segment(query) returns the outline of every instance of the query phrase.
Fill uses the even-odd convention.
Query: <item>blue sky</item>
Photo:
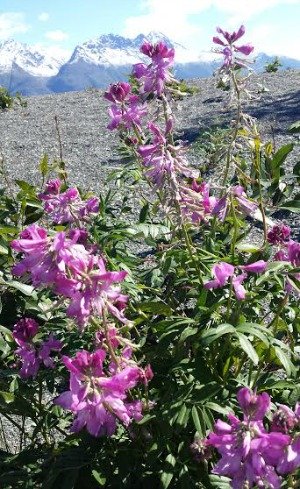
[[[273,54],[286,55],[300,59],[300,36],[299,32],[300,0],[0,0],[0,39],[12,38],[19,41],[44,47],[52,54],[63,54],[67,57],[76,45],[105,33],[111,32],[132,37],[142,32],[146,34],[152,30],[160,31],[194,51],[210,50],[211,40],[217,25],[229,29],[236,29],[243,22],[246,27],[245,41],[255,44],[256,52],[263,51]]]

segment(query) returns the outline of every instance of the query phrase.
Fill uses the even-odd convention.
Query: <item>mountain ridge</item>
[[[70,58],[66,61],[49,56],[42,50],[10,39],[0,42],[0,85],[4,86],[14,93],[18,91],[25,95],[37,95],[70,91],[79,91],[88,88],[104,88],[110,83],[126,80],[131,70],[132,64],[145,61],[145,57],[139,50],[140,46],[145,39],[153,43],[161,39],[176,50],[174,73],[176,77],[185,79],[211,76],[221,62],[216,53],[212,52],[193,52],[168,38],[163,33],[152,31],[148,35],[140,34],[133,39],[114,34],[104,34],[75,46]],[[264,53],[258,53],[254,71],[263,71],[265,65],[275,58]],[[284,68],[300,68],[300,60],[284,57],[279,57]]]

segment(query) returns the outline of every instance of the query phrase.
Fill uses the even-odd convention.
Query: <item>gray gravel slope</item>
[[[0,150],[5,160],[7,170],[13,178],[27,179],[32,182],[37,180],[37,164],[45,152],[51,160],[59,156],[59,146],[54,117],[58,117],[64,158],[72,182],[85,188],[100,189],[104,178],[110,168],[122,163],[117,151],[117,136],[106,129],[108,121],[107,105],[102,96],[103,92],[96,90],[89,90],[82,92],[73,92],[26,98],[28,104],[26,108],[16,107],[12,110],[0,113]],[[252,101],[249,107],[249,112],[258,118],[264,137],[270,138],[273,130],[278,145],[288,140],[296,140],[292,136],[287,134],[287,129],[292,122],[300,119],[300,71],[284,71],[279,73],[253,76],[252,88],[256,91],[257,83],[266,85],[270,91],[260,94],[259,100]],[[211,78],[194,80],[191,84],[199,86],[200,92],[180,102],[177,116],[179,129],[183,131],[183,138],[192,142],[203,129],[229,122],[231,115],[224,107],[223,101],[225,93],[215,88],[215,80]],[[299,157],[299,152],[295,151],[294,158]]]

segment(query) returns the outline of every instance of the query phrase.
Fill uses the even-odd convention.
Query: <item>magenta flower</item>
[[[248,265],[238,267],[246,272],[258,273],[262,273],[266,270],[267,266],[267,262],[265,262],[264,260],[260,260],[256,262],[254,262]]]
[[[250,44],[246,44],[238,46],[235,44],[245,33],[245,27],[242,25],[237,32],[230,33],[221,29],[219,26],[216,31],[223,36],[224,40],[217,36],[213,37],[213,42],[221,46],[222,48],[216,50],[217,53],[223,54],[224,58],[222,69],[227,69],[236,66],[240,67],[245,66],[245,60],[235,56],[237,52],[247,56],[253,51],[254,47]]]
[[[255,394],[257,393],[252,391],[248,388],[244,387],[239,390],[237,394],[237,399],[243,411],[244,415],[247,419],[252,420],[259,421],[263,419],[266,414],[270,409],[271,404],[270,397],[267,393]]]
[[[109,86],[109,90],[104,93],[104,98],[109,101],[115,104],[124,102],[127,98],[127,97],[131,92],[131,86],[129,83],[123,82],[118,82],[120,83],[112,84]]]
[[[246,295],[246,290],[242,284],[242,283],[247,276],[247,274],[241,274],[237,276],[234,276],[232,279],[232,283],[235,294],[237,299],[240,300],[244,300]]]
[[[212,273],[215,278],[212,280],[205,283],[204,286],[207,289],[212,289],[222,287],[227,283],[229,278],[233,276],[234,272],[234,266],[230,264],[224,262],[220,262],[220,263],[213,266],[212,269]]]
[[[299,267],[300,265],[300,243],[290,240],[287,244],[287,252],[288,258],[292,265],[296,267]]]
[[[123,295],[120,288],[114,285],[117,282],[122,282],[128,273],[124,271],[114,272],[106,271],[104,260],[98,256],[97,263],[92,258],[89,263],[85,263],[84,269],[78,269],[78,277],[73,280],[67,278],[61,281],[57,286],[58,292],[63,294],[71,299],[67,311],[68,315],[75,318],[81,328],[85,326],[92,315],[98,315],[102,316],[106,310],[123,323],[128,322],[123,313],[128,301],[128,296]]]
[[[91,198],[86,201],[82,200],[78,191],[77,188],[69,188],[64,192],[60,192],[60,180],[52,180],[46,184],[45,192],[39,194],[39,198],[44,202],[44,209],[50,219],[56,224],[61,224],[70,223],[84,219],[85,219],[91,214],[97,214],[99,210],[99,199],[95,197]]]
[[[280,474],[290,474],[300,467],[300,437],[298,434],[289,446],[286,447],[285,451],[280,460],[277,466],[277,469]]]
[[[142,118],[147,114],[147,109],[145,105],[146,104],[142,104],[138,96],[131,94],[127,99],[121,106],[118,104],[114,104],[109,108],[108,113],[111,119],[111,120],[107,127],[109,130],[120,129],[118,130],[136,128],[140,131],[141,129],[140,127]]]
[[[35,320],[30,318],[23,318],[14,325],[13,332],[13,336],[16,342],[19,346],[15,353],[20,359],[22,364],[19,373],[22,379],[26,379],[30,377],[36,377],[39,369],[42,363],[46,367],[54,368],[54,363],[53,359],[50,354],[54,351],[60,351],[62,347],[62,343],[54,338],[52,333],[46,341],[39,341],[34,339],[38,332],[39,326]]]
[[[228,283],[230,278],[232,281],[232,285],[237,299],[242,301],[245,297],[246,291],[242,284],[243,280],[246,278],[247,274],[241,274],[237,276],[234,275],[235,269],[233,265],[224,262],[220,262],[212,267],[212,273],[215,278],[209,281],[204,284],[204,288],[208,289],[212,289],[219,288],[224,286]]]
[[[22,345],[26,344],[37,334],[39,327],[38,323],[33,319],[31,318],[22,318],[14,325],[13,330],[13,337],[16,342],[19,346],[24,346]]]
[[[277,410],[273,415],[271,427],[272,431],[280,432],[288,434],[292,430],[299,424],[299,415],[297,415],[298,405],[296,405],[295,413],[292,409],[285,405],[280,404]]]
[[[226,194],[216,201],[214,208],[212,210],[212,214],[217,216],[223,222],[225,219],[231,202],[230,195],[233,196],[237,207],[237,210],[245,215],[251,215],[257,210],[258,206],[256,203],[248,199],[245,192],[244,188],[241,186],[235,186],[230,188]]]
[[[142,416],[142,403],[138,400],[128,399],[128,391],[134,388],[140,380],[141,375],[139,366],[128,366],[111,375],[104,372],[103,362],[107,354],[103,349],[99,349],[91,354],[84,350],[76,354],[75,358],[63,357],[63,361],[70,373],[70,390],[62,394],[56,399],[55,403],[72,412],[76,415],[70,431],[77,432],[86,427],[87,431],[94,436],[106,435],[111,436],[116,430],[117,420],[127,427],[134,420],[140,420]]]
[[[71,234],[72,238],[64,232],[59,232],[48,238],[46,230],[39,228],[35,225],[30,225],[24,234],[26,239],[13,240],[12,245],[13,249],[23,252],[25,256],[14,268],[14,273],[20,275],[29,274],[34,285],[39,286],[50,286],[55,292],[69,299],[70,303],[67,310],[67,314],[76,318],[80,327],[84,327],[92,314],[101,314],[106,310],[123,322],[127,321],[123,312],[127,304],[128,297],[123,295],[119,287],[112,284],[123,281],[128,272],[123,271],[107,272],[102,256],[93,255],[94,249],[88,250],[84,245],[76,242],[82,238],[82,232],[74,230]]]
[[[206,220],[208,218],[212,217],[212,211],[216,204],[216,198],[210,195],[210,188],[209,183],[203,182],[199,185],[194,179],[190,188],[182,186],[180,188],[180,202],[179,202],[183,215],[187,217],[190,221],[196,224]]]
[[[270,406],[270,397],[265,393],[257,395],[245,387],[238,392],[238,399],[244,414],[242,422],[233,414],[228,415],[229,423],[219,420],[215,423],[214,432],[208,436],[208,445],[215,447],[221,456],[220,460],[215,466],[213,470],[215,474],[226,476],[230,478],[232,488],[237,489],[251,488],[255,486],[263,488],[276,489],[281,488],[281,479],[277,473],[276,468],[291,440],[290,436],[280,433],[268,433],[263,424],[263,419]]]
[[[44,366],[48,368],[54,368],[54,361],[52,357],[51,358],[51,353],[54,351],[59,352],[62,348],[62,342],[54,338],[53,334],[50,334],[48,339],[47,340],[42,342],[40,347],[38,351],[38,355],[39,359],[43,362]]]
[[[24,344],[15,351],[15,354],[20,358],[21,362],[21,369],[19,370],[19,374],[22,379],[27,379],[31,377],[35,378],[38,372],[41,363],[36,351],[33,345],[29,344]]]
[[[283,223],[279,223],[281,224],[275,225],[268,231],[267,238],[269,243],[274,245],[279,244],[283,244],[289,239],[291,231],[290,227],[283,224]]]
[[[152,93],[161,96],[165,88],[165,84],[173,80],[170,70],[174,60],[175,50],[172,48],[168,48],[163,42],[159,42],[153,45],[148,42],[144,42],[140,49],[142,53],[151,58],[151,63],[147,65],[140,63],[133,66],[133,75],[143,82],[142,91],[145,93]]]
[[[151,122],[148,126],[153,135],[153,139],[151,143],[147,145],[143,145],[139,146],[138,151],[142,159],[142,163],[145,168],[147,177],[158,187],[162,186],[166,178],[173,180],[179,175],[181,174],[187,177],[195,177],[195,172],[187,167],[187,160],[181,155],[183,148],[180,146],[174,146],[168,143],[167,139],[168,131],[167,127],[165,135],[158,126]]]

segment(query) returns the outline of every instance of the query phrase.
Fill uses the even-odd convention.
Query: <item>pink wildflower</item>
[[[170,70],[174,60],[175,50],[172,48],[168,48],[163,42],[159,42],[153,45],[148,42],[144,42],[140,49],[142,53],[151,58],[151,63],[147,65],[140,63],[133,66],[133,75],[144,83],[142,89],[144,93],[153,93],[160,97],[165,89],[165,84],[173,80]]]
[[[231,479],[231,486],[235,489],[251,488],[255,486],[265,488],[279,489],[281,485],[281,479],[278,475],[276,469],[281,460],[283,454],[291,439],[288,435],[276,432],[268,433],[263,424],[263,419],[270,406],[270,397],[265,393],[258,395],[246,388],[242,388],[238,393],[238,399],[244,414],[242,422],[233,414],[228,415],[229,423],[219,420],[215,423],[214,432],[208,436],[208,445],[215,447],[221,456],[221,460],[216,464],[213,470],[215,474],[226,476]]]
[[[33,319],[31,318],[22,318],[14,325],[13,330],[13,337],[16,342],[19,346],[26,344],[37,334],[39,327],[38,323]]]
[[[267,266],[267,262],[265,262],[264,260],[260,260],[256,262],[254,262],[248,265],[238,267],[246,272],[258,273],[262,273],[266,270]]]
[[[193,180],[191,188],[181,186],[180,191],[180,204],[183,214],[189,218],[191,222],[198,224],[199,222],[204,221],[208,218],[212,216],[212,211],[216,204],[216,198],[209,193],[210,189],[209,183],[203,182],[199,185],[195,180]]]
[[[283,244],[289,239],[291,231],[290,227],[285,225],[282,223],[275,225],[268,231],[267,238],[269,243],[274,245],[279,244]]]
[[[152,143],[140,146],[138,151],[142,159],[143,164],[146,169],[146,174],[150,180],[160,187],[168,176],[171,179],[176,179],[177,175],[183,174],[188,177],[195,177],[195,172],[187,167],[187,162],[181,154],[183,148],[180,146],[174,146],[168,143],[166,136],[158,126],[151,122],[148,126],[154,137]]]
[[[42,362],[46,368],[54,368],[54,361],[50,354],[54,351],[60,351],[62,347],[62,343],[54,338],[52,333],[46,341],[37,341],[34,339],[38,332],[39,326],[35,320],[30,318],[23,318],[15,324],[13,331],[13,336],[16,342],[19,346],[15,353],[21,360],[21,368],[19,372],[21,378],[26,379],[30,377],[36,377]]]
[[[57,293],[71,300],[67,310],[68,315],[76,318],[80,327],[84,327],[92,314],[102,314],[105,309],[121,321],[127,322],[123,312],[127,304],[128,299],[114,283],[123,281],[128,272],[123,271],[111,272],[106,270],[103,258],[94,254],[83,245],[76,241],[82,238],[82,233],[75,230],[71,233],[72,239],[64,232],[58,232],[53,237],[47,236],[47,231],[34,225],[30,225],[25,232],[26,239],[22,238],[11,243],[14,250],[23,251],[25,256],[14,268],[14,273],[20,275],[29,273],[34,285],[39,286],[50,286]]]
[[[107,375],[104,371],[103,366],[103,362],[106,356],[106,351],[99,349],[93,353],[89,353],[84,350],[76,354],[75,358],[63,357],[64,364],[70,372],[70,390],[60,395],[55,402],[66,409],[71,410],[75,415],[75,419],[71,428],[71,431],[77,432],[86,427],[87,431],[94,436],[106,435],[110,436],[115,432],[117,420],[127,426],[134,420],[140,420],[142,417],[142,403],[137,400],[132,401],[128,399],[128,391],[135,387],[140,379],[140,368],[136,366],[129,366],[122,369],[112,375]]]
[[[236,65],[240,67],[245,65],[245,61],[238,57],[236,57],[236,53],[240,53],[247,56],[252,52],[254,48],[250,44],[246,44],[239,46],[235,44],[237,40],[241,38],[245,33],[245,27],[242,25],[237,32],[230,33],[221,29],[219,26],[216,31],[223,36],[224,40],[217,36],[213,37],[213,42],[223,47],[217,50],[218,53],[223,54],[224,58],[222,69],[227,69]]]
[[[77,188],[69,188],[64,192],[60,193],[60,181],[56,180],[53,180],[47,183],[45,191],[39,194],[39,198],[45,203],[44,208],[50,219],[56,224],[71,223],[75,221],[84,219],[91,214],[97,214],[99,209],[99,199],[95,197],[91,198],[86,201],[82,200],[78,191]]]
[[[109,86],[109,90],[104,93],[104,98],[109,101],[115,104],[124,102],[127,98],[127,97],[131,92],[131,86],[129,83],[123,82],[118,82],[120,83],[112,84]]]

